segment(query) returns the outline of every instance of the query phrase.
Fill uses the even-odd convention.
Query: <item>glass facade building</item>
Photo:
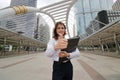
[[[14,31],[19,33],[20,32],[24,33],[22,34],[24,35],[31,38],[34,38],[34,33],[35,35],[34,31],[36,30],[34,30],[37,25],[36,22],[37,24],[36,19],[36,13],[34,12],[30,13],[29,13],[15,16],[10,18],[9,21],[12,21],[16,24],[15,27],[9,28],[11,26],[7,26],[8,28],[14,30]],[[11,0],[11,2],[10,7],[18,5],[23,5],[27,6],[36,7],[37,5],[37,0]]]
[[[91,20],[92,22],[93,18],[94,20],[96,16],[99,11],[104,10],[111,10],[112,8],[113,0],[79,0],[75,3],[74,7],[75,11],[75,17],[76,21],[74,22],[76,22],[77,30],[77,34],[79,35],[83,35],[87,32],[85,30],[88,26]]]
[[[48,43],[48,42],[50,38],[50,29],[47,23],[40,14],[38,15],[37,16],[37,26],[35,30],[35,35],[36,33],[35,38],[36,39],[42,42],[42,43],[46,43],[44,44]]]
[[[112,7],[114,11],[120,11],[120,0],[117,0],[113,5]]]

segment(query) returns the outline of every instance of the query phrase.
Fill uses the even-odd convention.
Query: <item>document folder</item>
[[[67,48],[61,50],[61,51],[65,51],[69,53],[73,52],[74,51],[75,51],[78,46],[79,40],[81,38],[77,37],[72,37],[74,38],[70,38],[69,37],[68,42]]]

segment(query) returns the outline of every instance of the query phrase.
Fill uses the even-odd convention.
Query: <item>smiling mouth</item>
[[[61,34],[63,34],[63,32],[58,32]]]

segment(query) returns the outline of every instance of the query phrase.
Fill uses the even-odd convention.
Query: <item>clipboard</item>
[[[70,38],[69,37],[68,42],[67,48],[61,50],[61,51],[65,51],[69,53],[70,53],[74,51],[75,51],[78,46],[79,41],[80,37],[72,37],[74,38]]]

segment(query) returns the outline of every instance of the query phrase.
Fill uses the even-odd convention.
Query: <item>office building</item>
[[[13,23],[14,21],[15,27],[12,27],[7,25],[6,27],[10,29],[15,31],[16,32],[21,33],[26,36],[32,38],[34,38],[34,30],[36,26],[36,14],[37,13],[34,12],[30,13],[19,15],[13,17],[12,15],[11,19],[10,17],[8,21],[11,21],[8,23],[12,22]],[[11,2],[10,7],[18,5],[23,5],[27,6],[36,7],[37,3],[37,0],[11,0]]]
[[[90,21],[92,21],[96,17],[98,12],[102,10],[111,10],[112,8],[113,0],[79,0],[75,3],[74,7],[75,11],[75,16],[77,29],[77,33],[78,35],[82,35],[86,34],[86,29],[90,23]]]
[[[119,18],[120,18],[120,11],[107,10],[103,10],[99,12],[98,13],[95,19],[91,21],[89,25],[86,29],[86,31],[89,35],[98,30],[102,28],[106,25],[110,23]]]
[[[38,15],[37,16],[37,27],[35,29],[35,34],[34,38],[42,42],[42,43],[46,43],[44,44],[48,43],[48,42],[50,38],[50,29],[48,25],[45,21],[40,14]]]
[[[112,7],[114,11],[120,11],[120,0],[117,0],[113,5]]]

